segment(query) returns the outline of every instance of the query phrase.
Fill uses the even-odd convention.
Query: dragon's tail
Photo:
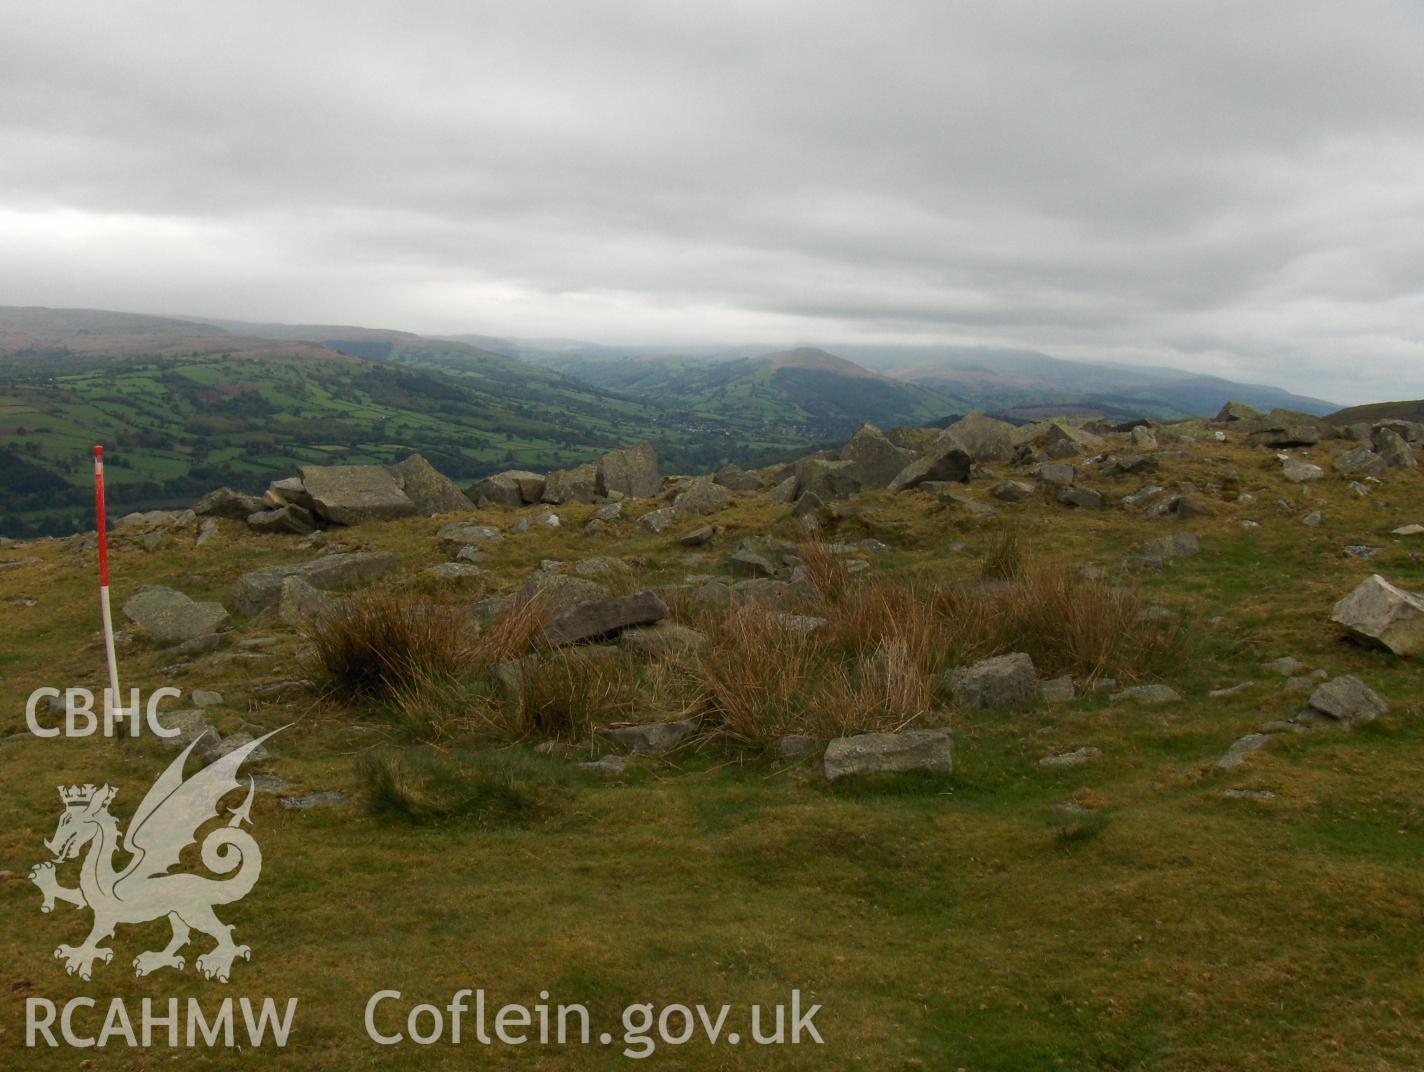
[[[220,875],[236,870],[236,874],[229,878],[212,882],[217,889],[213,904],[227,904],[240,900],[255,886],[261,870],[262,858],[260,848],[253,837],[239,828],[221,827],[208,834],[203,841],[201,851],[202,864],[210,871]]]

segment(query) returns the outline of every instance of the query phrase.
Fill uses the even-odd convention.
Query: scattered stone
[[[704,649],[709,642],[707,636],[699,631],[688,627],[665,621],[651,626],[628,628],[619,635],[620,646],[640,653],[648,657],[675,656],[695,653]]]
[[[246,519],[248,526],[255,532],[269,534],[284,534],[307,535],[314,533],[317,528],[317,521],[310,511],[296,504],[288,504],[278,508],[269,510],[260,510],[249,515]]]
[[[471,500],[457,485],[438,471],[421,454],[412,454],[389,469],[397,485],[414,505],[417,513],[426,516],[465,511],[471,507]]]
[[[1064,675],[1056,678],[1039,683],[1039,698],[1045,703],[1058,704],[1072,702],[1077,694],[1072,676]]]
[[[1085,509],[1101,509],[1104,505],[1104,496],[1098,491],[1083,488],[1071,487],[1058,492],[1057,500],[1060,504]]]
[[[715,534],[715,529],[710,525],[704,525],[689,531],[678,538],[677,543],[682,546],[691,547],[704,546],[712,540]]]
[[[204,708],[223,705],[225,701],[222,694],[211,690],[195,689],[190,692],[190,701],[196,708]]]
[[[1021,481],[1013,480],[1004,480],[993,486],[989,492],[991,496],[1004,502],[1015,503],[1020,502],[1033,496],[1036,490],[1030,485]]]
[[[824,501],[850,497],[858,493],[866,486],[859,475],[855,462],[842,460],[810,459],[802,465],[799,492],[801,498],[811,494]],[[892,450],[899,450],[890,444]]]
[[[825,508],[825,502],[813,492],[807,492],[797,499],[791,511],[791,517],[800,518],[814,515]]]
[[[1133,445],[1140,450],[1149,451],[1154,451],[1158,449],[1158,439],[1151,429],[1145,426],[1139,425],[1131,429],[1130,436]]]
[[[473,546],[500,542],[503,538],[502,534],[493,526],[456,521],[445,524],[437,531],[437,539],[445,544],[460,546]]]
[[[349,803],[349,799],[345,794],[338,791],[319,791],[293,797],[278,797],[278,802],[282,807],[293,810],[308,810],[316,808],[337,807],[343,806]]]
[[[1038,767],[1045,769],[1064,769],[1080,767],[1099,759],[1104,754],[1100,748],[1089,746],[1070,752],[1046,757],[1038,761]]]
[[[1424,525],[1418,524],[1408,524],[1392,530],[1392,535],[1405,536],[1424,535]]]
[[[771,742],[770,750],[776,758],[789,761],[810,758],[818,754],[822,748],[821,742],[814,738],[803,735],[789,735],[777,738]]]
[[[656,453],[650,444],[643,442],[633,447],[605,454],[596,464],[596,490],[599,495],[606,496],[616,493],[631,499],[650,498],[658,494],[662,486]]]
[[[575,604],[560,611],[545,625],[543,636],[552,646],[561,646],[614,634],[623,629],[654,623],[666,617],[668,608],[661,598],[652,590],[644,590],[633,595],[595,600]]]
[[[1271,735],[1259,733],[1252,733],[1244,736],[1235,741],[1224,755],[1216,761],[1215,766],[1222,770],[1231,770],[1241,765],[1249,754],[1266,746],[1273,739]]]
[[[255,739],[251,733],[244,731],[240,731],[223,738],[213,749],[211,753],[213,759],[220,758],[245,745],[249,744]],[[266,760],[269,756],[268,750],[264,744],[251,751],[244,761],[244,766],[248,763]]]
[[[1418,464],[1413,451],[1404,438],[1391,428],[1384,427],[1377,430],[1374,439],[1377,452],[1386,468],[1395,469],[1415,469]]]
[[[871,774],[925,771],[946,775],[953,771],[952,736],[949,729],[905,730],[898,733],[874,733],[834,739],[828,744],[823,759],[823,770],[828,781]]]
[[[1135,700],[1150,704],[1162,704],[1181,701],[1182,697],[1177,691],[1169,686],[1158,684],[1151,684],[1139,686],[1133,686],[1114,693],[1111,698],[1115,702],[1125,700]]]
[[[950,434],[941,433],[932,446],[919,458],[907,464],[888,484],[889,491],[896,492],[912,489],[927,481],[951,481],[965,483],[969,481],[974,461]]]
[[[1228,798],[1239,799],[1259,799],[1264,800],[1275,799],[1277,794],[1268,790],[1258,790],[1239,788],[1230,788],[1222,791],[1221,795]]]
[[[1160,564],[1175,558],[1193,557],[1200,553],[1201,547],[1200,539],[1193,533],[1176,533],[1145,542],[1142,546],[1142,555],[1147,562]]]
[[[477,503],[483,500],[493,505],[515,507],[539,502],[544,492],[545,479],[542,475],[522,470],[508,470],[488,477],[473,484],[465,493],[470,500]]]
[[[264,511],[263,501],[258,497],[237,492],[227,487],[222,487],[203,496],[192,508],[195,515],[202,517],[213,517],[245,522],[253,513]]]
[[[546,478],[541,497],[543,502],[557,505],[571,503],[592,503],[598,495],[598,469],[593,463],[586,463],[571,469],[559,470],[549,473]]]
[[[964,494],[946,491],[939,491],[938,496],[939,501],[944,504],[957,507],[973,518],[984,519],[996,516],[996,511],[989,505],[978,501]]]
[[[595,761],[577,763],[579,768],[601,776],[610,777],[620,776],[625,773],[631,762],[629,756],[615,755],[606,755]]]
[[[674,498],[673,509],[680,514],[697,515],[711,514],[725,509],[732,501],[731,491],[707,478],[699,478],[694,480],[679,494]]]
[[[413,516],[417,511],[415,504],[401,489],[395,477],[384,467],[373,465],[348,466],[304,466],[299,468],[303,487],[312,500],[314,514],[332,524],[348,525]]]
[[[1038,685],[1036,671],[1030,656],[1025,653],[1015,653],[978,661],[969,667],[949,670],[944,674],[944,682],[956,706],[977,709],[1009,709],[1029,705],[1038,695]]]
[[[445,562],[425,569],[423,573],[445,580],[457,580],[491,576],[490,571],[475,564],[459,562]]]
[[[1217,414],[1215,421],[1222,422],[1252,421],[1263,419],[1265,414],[1244,403],[1235,401],[1228,401]]]
[[[670,751],[682,743],[695,732],[700,721],[697,717],[677,721],[637,725],[608,726],[596,729],[596,736],[619,745],[634,754],[659,755]]]
[[[739,549],[729,557],[729,572],[735,577],[759,577],[774,578],[777,574],[777,569],[767,558],[748,549]]]
[[[848,467],[838,481],[828,477],[827,483],[846,488],[839,494],[850,494],[863,488],[880,488],[888,486],[909,463],[915,460],[915,453],[895,445],[872,424],[865,423],[854,433],[841,452],[840,460]],[[802,475],[802,490],[813,490],[823,498],[840,496],[827,494],[812,481],[813,466],[808,465]]]
[[[206,712],[197,708],[160,712],[158,720],[165,730],[178,729],[177,735],[159,737],[163,745],[171,750],[178,751],[207,735],[207,743],[194,750],[206,753],[216,744],[217,738],[216,732],[206,719]]]
[[[1371,545],[1349,545],[1345,547],[1344,552],[1347,556],[1362,560],[1368,560],[1374,558],[1383,552],[1384,548]]]
[[[1388,467],[1382,457],[1367,448],[1360,447],[1335,456],[1332,462],[1332,467],[1342,474],[1354,477],[1377,477],[1382,475]]]
[[[1071,486],[1076,478],[1076,470],[1072,465],[1060,463],[1046,463],[1038,466],[1035,474],[1038,480],[1048,485],[1065,488]]]
[[[603,600],[609,596],[608,589],[596,582],[585,578],[546,571],[538,571],[521,587],[517,599],[522,602],[528,602],[536,597],[554,608],[565,609],[583,602]]]
[[[1323,479],[1326,471],[1320,466],[1305,462],[1295,458],[1286,457],[1282,463],[1283,476],[1286,480],[1296,483],[1303,483]]]
[[[624,503],[620,500],[607,503],[599,507],[592,516],[591,520],[602,522],[612,522],[621,518]]]
[[[1386,649],[1397,655],[1407,656],[1424,653],[1424,597],[1398,588],[1377,573],[1360,584],[1355,590],[1335,605],[1330,620],[1343,627],[1347,634],[1355,640]]]
[[[1251,689],[1256,683],[1252,681],[1247,681],[1234,686],[1221,688],[1209,691],[1208,696],[1213,699],[1225,698],[1238,695]]]
[[[168,642],[182,642],[215,632],[228,621],[228,611],[218,602],[196,602],[183,593],[164,586],[150,586],[140,590],[123,605],[123,614],[158,640]]]
[[[488,560],[488,554],[473,545],[463,545],[456,553],[454,557],[455,561],[477,564],[482,563]]]
[[[653,510],[641,516],[637,521],[641,526],[656,534],[660,534],[670,527],[678,518],[677,511],[670,507],[666,507]]]
[[[1006,422],[986,416],[978,411],[974,411],[945,428],[945,435],[953,438],[968,452],[975,462],[1007,461],[1012,457],[1014,448],[1013,437],[1014,427]]]
[[[714,481],[734,492],[746,494],[760,491],[764,485],[763,479],[742,469],[734,464],[728,464],[712,477]]]
[[[1348,725],[1358,721],[1369,721],[1387,713],[1389,709],[1388,704],[1360,680],[1352,675],[1343,675],[1320,685],[1312,694],[1308,702],[1308,712],[1324,716],[1337,722]]]
[[[328,591],[351,584],[384,576],[395,570],[396,560],[393,553],[382,551],[367,551],[326,555],[309,562],[267,567],[243,575],[238,581],[233,602],[238,613],[250,616],[279,602],[286,579],[293,576],[300,577],[314,588]]]

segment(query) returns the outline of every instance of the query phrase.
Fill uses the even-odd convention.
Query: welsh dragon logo
[[[207,978],[227,981],[235,958],[250,959],[250,947],[232,942],[232,927],[221,922],[213,909],[242,899],[258,881],[262,860],[259,846],[241,824],[249,824],[255,786],[250,777],[245,801],[229,813],[228,825],[212,829],[201,841],[202,866],[225,879],[170,872],[186,847],[196,844],[199,828],[218,816],[222,798],[242,786],[236,774],[248,756],[280,729],[238,747],[185,780],[183,769],[198,740],[192,741],[156,780],[134,813],[125,836],[108,810],[117,790],[109,785],[59,788],[64,807],[52,838],[43,842],[55,859],[35,865],[28,876],[44,895],[41,911],[49,914],[58,900],[94,911],[92,930],[81,946],[60,945],[53,954],[66,962],[66,972],[89,981],[95,961],[111,962],[112,950],[101,946],[119,924],[139,924],[168,917],[173,937],[165,949],[140,953],[131,963],[139,977],[166,967],[182,971],[186,964],[180,952],[195,929],[217,941],[212,950],[197,957],[196,967]],[[83,855],[77,889],[60,886],[55,866]],[[121,839],[129,860],[119,870],[114,859]]]

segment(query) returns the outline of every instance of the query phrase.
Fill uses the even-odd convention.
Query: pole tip
[[[93,455],[96,457],[101,457],[103,454],[103,449],[102,445],[94,445],[93,450]]]

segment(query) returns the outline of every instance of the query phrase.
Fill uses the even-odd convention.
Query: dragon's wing
[[[176,864],[183,849],[194,841],[198,828],[217,815],[221,798],[239,786],[236,773],[251,753],[280,729],[238,747],[184,781],[182,775],[184,764],[198,741],[193,742],[168,767],[145,796],[131,822],[125,840],[125,848],[135,856],[114,885],[116,894],[122,883],[130,879],[139,880],[163,874]]]

